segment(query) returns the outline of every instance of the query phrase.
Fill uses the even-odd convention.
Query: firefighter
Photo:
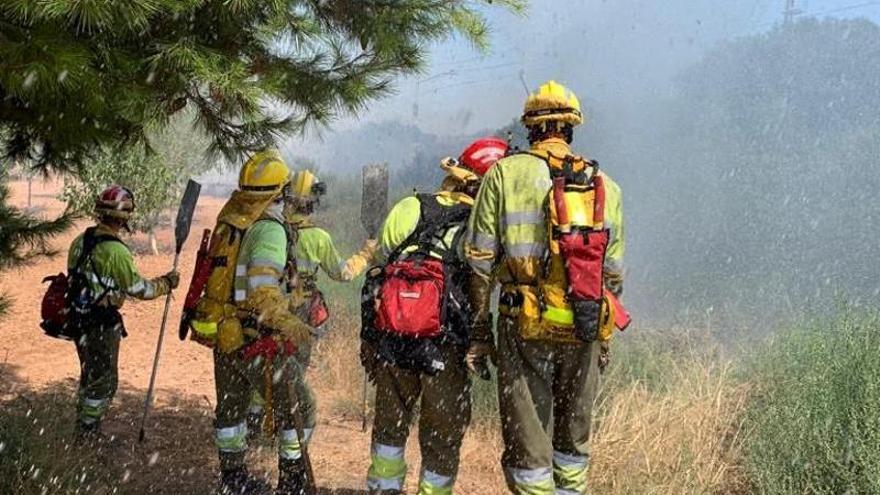
[[[583,121],[578,98],[562,85],[550,80],[527,98],[522,120],[528,131],[530,150],[504,158],[486,175],[473,208],[464,245],[468,261],[474,272],[470,293],[472,308],[472,340],[466,360],[472,372],[484,371],[491,355],[497,364],[499,399],[504,447],[502,462],[509,490],[520,495],[582,494],[587,492],[591,414],[598,387],[599,373],[608,358],[608,321],[608,308],[602,290],[619,296],[622,290],[622,265],[624,238],[620,188],[592,161],[574,154],[570,146],[574,128]],[[489,301],[497,284],[501,284],[496,352]],[[566,236],[583,234],[590,240],[579,239],[579,248],[592,245],[592,258],[566,250]],[[595,298],[591,300],[575,299],[573,282],[588,285]],[[573,229],[574,219],[562,226],[563,208],[572,217],[583,216],[583,228]],[[572,275],[568,270],[579,267]]]
[[[199,303],[210,309],[210,299],[234,301],[231,311],[221,310],[222,317],[193,322],[193,331],[201,336],[217,333],[214,357],[217,400],[215,424],[221,471],[221,494],[266,493],[269,487],[264,481],[251,476],[246,468],[247,432],[246,418],[252,391],[270,388],[274,414],[272,419],[277,428],[279,480],[276,494],[301,494],[308,482],[305,463],[300,446],[302,431],[298,431],[295,391],[291,385],[300,371],[293,356],[295,348],[309,343],[311,329],[289,310],[285,266],[293,240],[285,226],[284,211],[285,194],[289,189],[289,169],[276,151],[265,151],[253,155],[240,170],[239,187],[220,214],[216,231],[230,232],[229,238],[214,239],[221,244],[216,250],[241,242],[234,259],[224,256],[223,264],[218,262],[206,289],[207,302]],[[223,224],[242,227],[244,232],[220,228]],[[234,281],[230,286],[225,274]]]
[[[376,409],[372,434],[371,461],[367,476],[369,493],[391,494],[402,493],[406,471],[404,449],[417,406],[419,413],[419,443],[421,452],[420,495],[451,494],[458,470],[461,443],[471,415],[470,381],[464,361],[468,343],[466,296],[465,292],[470,274],[460,250],[467,218],[482,176],[507,150],[506,142],[496,138],[483,138],[470,145],[458,160],[446,159],[441,164],[447,175],[439,193],[406,197],[395,205],[385,220],[381,233],[379,259],[388,262],[374,289],[365,286],[365,292],[376,296],[377,315],[370,314],[373,301],[366,302],[361,360],[376,385]],[[445,279],[444,295],[432,304],[420,307],[419,294],[424,287],[395,284],[394,272],[415,272],[430,265],[432,261],[440,265],[439,276]],[[421,335],[405,322],[394,319],[445,319],[436,334]],[[386,302],[396,300],[413,306],[392,306],[384,310]],[[370,283],[376,268],[367,275]],[[395,332],[408,332],[406,338]],[[396,329],[391,334],[385,327]]]
[[[334,281],[349,282],[361,274],[374,257],[377,246],[376,240],[367,239],[360,251],[346,260],[342,259],[329,233],[312,222],[311,217],[322,196],[326,193],[326,186],[309,169],[294,172],[290,187],[290,194],[286,196],[285,217],[289,228],[293,231],[296,238],[296,248],[292,266],[296,266],[296,275],[290,282],[292,309],[316,331],[316,339],[324,335],[329,312],[322,293],[317,286],[317,278],[319,269]],[[316,423],[316,404],[313,391],[305,379],[304,372],[296,376],[295,384],[298,407],[304,418],[304,436],[308,442]],[[259,432],[264,412],[264,401],[259,392],[254,391],[248,416],[249,434],[253,435]],[[303,345],[297,349],[297,359],[303,371],[308,368],[312,349],[310,345]]]
[[[118,358],[120,341],[126,334],[120,310],[127,296],[142,300],[151,300],[162,296],[178,286],[180,276],[175,270],[155,279],[145,279],[139,273],[134,263],[131,251],[119,238],[120,232],[128,230],[128,223],[135,208],[134,194],[128,189],[117,184],[104,190],[97,199],[94,210],[97,223],[75,239],[69,250],[68,265],[72,286],[76,286],[73,307],[69,308],[70,324],[76,327],[76,347],[81,369],[78,393],[76,430],[81,438],[95,438],[100,428],[102,418],[117,389],[118,381]]]

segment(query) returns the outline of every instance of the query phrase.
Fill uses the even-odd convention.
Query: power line
[[[876,1],[871,1],[853,4],[831,9],[811,11],[800,11],[795,9],[794,16],[798,17],[811,16],[824,15],[859,9],[862,8],[874,6],[880,6],[880,1],[874,0]],[[772,25],[777,23],[779,21],[770,21],[755,25],[753,28],[761,28]],[[788,4],[788,0],[786,0],[786,4]]]
[[[809,15],[822,15],[835,13],[867,7],[874,6],[880,6],[880,1],[870,1],[857,4],[821,11],[815,11],[806,14]]]

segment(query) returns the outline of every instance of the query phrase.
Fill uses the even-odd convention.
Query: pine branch
[[[57,255],[50,245],[51,239],[65,231],[71,224],[71,216],[64,215],[52,221],[46,221],[30,216],[23,212],[8,205],[9,189],[4,183],[0,187],[0,271],[21,266],[32,262],[37,258]]]

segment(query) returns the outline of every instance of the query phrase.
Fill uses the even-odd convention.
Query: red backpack
[[[386,265],[370,269],[364,286],[362,302],[362,337],[365,341],[381,344],[380,355],[387,361],[396,366],[434,373],[443,369],[443,364],[434,344],[441,340],[466,345],[467,301],[464,293],[468,271],[465,262],[457,257],[457,249],[464,232],[471,207],[461,204],[442,206],[433,194],[416,195],[421,205],[421,214],[415,231],[389,255]],[[459,227],[448,247],[445,242],[448,232],[455,227]]]

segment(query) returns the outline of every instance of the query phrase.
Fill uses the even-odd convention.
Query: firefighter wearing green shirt
[[[372,494],[402,494],[407,467],[404,458],[404,450],[412,423],[418,410],[419,447],[422,454],[418,495],[444,495],[452,493],[458,470],[460,448],[471,414],[470,382],[464,360],[468,342],[466,308],[459,310],[451,308],[465,302],[464,292],[469,275],[460,246],[468,213],[482,176],[507,150],[506,142],[496,138],[483,138],[470,145],[458,160],[446,159],[442,165],[447,174],[440,193],[407,197],[396,204],[387,217],[381,230],[379,259],[392,262],[410,259],[407,255],[427,252],[430,258],[443,259],[448,285],[461,285],[447,296],[452,300],[441,313],[447,319],[442,323],[447,329],[428,343],[411,347],[412,341],[402,347],[394,336],[365,337],[360,358],[376,385],[376,409],[372,434],[371,462],[367,475],[367,486]],[[434,241],[426,248],[414,238],[422,238],[427,231]],[[412,360],[431,364],[432,372]],[[365,335],[379,330],[368,330]]]
[[[301,170],[294,173],[290,185],[290,193],[286,197],[285,218],[296,239],[295,257],[292,261],[296,267],[296,277],[289,281],[292,310],[315,330],[317,338],[323,335],[329,312],[322,294],[317,285],[318,270],[322,271],[331,279],[338,282],[348,282],[360,275],[374,257],[377,244],[375,240],[368,239],[360,251],[346,260],[341,257],[328,232],[312,223],[311,217],[322,195],[326,193],[325,185],[310,170]],[[303,415],[306,442],[310,438],[316,424],[316,403],[314,393],[306,380],[304,372],[296,375],[294,384],[298,402],[297,406]],[[264,412],[264,401],[259,391],[255,391],[252,398],[248,417],[249,433],[259,432]],[[312,348],[311,343],[298,347],[297,358],[302,370],[308,369]]]
[[[129,220],[135,207],[132,191],[114,184],[102,192],[97,200],[94,210],[98,223],[76,238],[69,249],[68,268],[73,285],[78,279],[83,281],[74,300],[74,308],[70,308],[70,325],[74,325],[79,335],[75,342],[81,368],[77,407],[77,430],[81,436],[90,436],[99,430],[102,417],[116,392],[118,383],[118,357],[120,340],[126,335],[120,309],[128,296],[147,301],[162,296],[178,286],[179,274],[173,271],[155,279],[145,279],[139,274],[130,251],[118,237],[123,230],[127,230]]]
[[[300,494],[308,482],[307,471],[300,445],[303,434],[296,406],[296,392],[291,384],[301,371],[294,357],[295,349],[309,344],[311,328],[290,310],[286,266],[290,249],[295,240],[286,227],[284,216],[284,198],[289,188],[289,170],[277,151],[265,151],[252,155],[240,172],[239,186],[218,216],[217,232],[226,232],[228,237],[213,240],[231,245],[241,240],[236,256],[225,256],[222,265],[218,263],[205,291],[207,297],[216,298],[223,306],[222,316],[193,323],[193,331],[201,332],[214,325],[217,338],[214,353],[216,396],[215,439],[219,454],[221,474],[221,494],[266,493],[269,487],[263,480],[250,476],[245,463],[247,448],[247,414],[252,392],[258,390],[271,394],[272,414],[270,425],[277,429],[279,478],[276,493],[286,495]]]
[[[583,121],[577,96],[561,85],[550,80],[528,98],[522,120],[528,130],[531,150],[504,158],[485,176],[471,215],[465,243],[466,255],[475,275],[472,280],[473,334],[467,361],[472,369],[484,367],[493,351],[498,368],[498,389],[504,447],[502,463],[510,491],[520,495],[574,495],[587,493],[591,412],[598,388],[600,367],[607,363],[610,333],[595,329],[607,328],[603,312],[574,312],[588,306],[571,299],[569,268],[578,264],[562,257],[560,232],[551,229],[551,219],[560,217],[557,203],[548,202],[548,194],[565,184],[564,201],[575,198],[582,203],[571,203],[590,223],[576,235],[589,231],[605,250],[592,258],[574,258],[593,271],[577,272],[576,284],[588,279],[599,285],[597,292],[621,293],[624,234],[620,189],[594,162],[575,155],[570,148],[574,127]],[[496,353],[489,299],[499,282],[501,286]]]

